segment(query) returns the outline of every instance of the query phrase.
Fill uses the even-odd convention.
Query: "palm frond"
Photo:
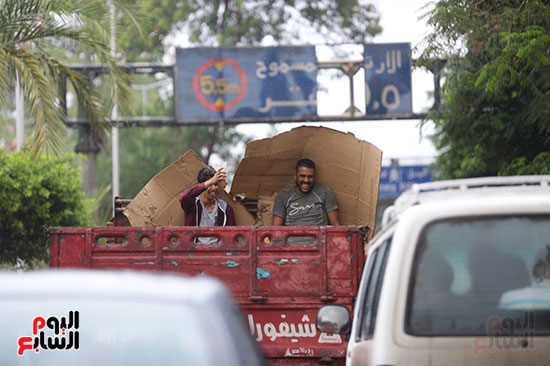
[[[17,55],[7,54],[7,59],[10,65],[11,74],[17,73],[23,90],[24,95],[30,107],[30,112],[34,119],[34,124],[33,129],[35,132],[31,138],[31,146],[34,151],[38,151],[38,147],[42,146],[47,149],[58,150],[63,142],[64,129],[62,112],[58,103],[59,99],[57,93],[51,89],[52,81],[43,71],[43,66],[38,56],[34,53],[22,50]]]
[[[10,78],[8,77],[9,73],[9,66],[7,54],[4,49],[0,48],[0,75],[3,75],[0,78],[0,109],[4,108],[7,102],[6,99],[6,94],[10,87]]]
[[[30,113],[33,119],[33,132],[31,145],[34,152],[42,149],[56,151],[62,146],[64,134],[64,117],[57,88],[60,82],[66,79],[72,84],[79,101],[86,111],[93,129],[98,136],[104,136],[108,125],[101,98],[94,89],[92,82],[49,54],[52,39],[66,39],[74,42],[84,49],[91,50],[108,71],[111,89],[110,99],[117,102],[122,107],[130,104],[130,79],[122,64],[110,54],[108,29],[109,13],[105,0],[2,0],[0,4],[0,72],[4,75],[0,79],[0,89],[7,90],[14,82],[16,74],[20,75],[20,82],[26,99],[30,106]],[[132,14],[124,6],[124,2],[116,0],[117,8],[125,10],[125,15]],[[0,96],[0,109],[6,106],[6,97],[3,92]]]

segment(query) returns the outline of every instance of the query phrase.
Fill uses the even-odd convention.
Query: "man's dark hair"
[[[197,181],[200,183],[202,183],[208,180],[214,176],[216,172],[215,171],[215,170],[209,167],[203,167],[199,172],[197,177]]]
[[[315,170],[315,163],[311,160],[307,158],[303,158],[299,160],[298,160],[296,164],[296,171],[297,171],[299,167],[303,167],[310,168]]]

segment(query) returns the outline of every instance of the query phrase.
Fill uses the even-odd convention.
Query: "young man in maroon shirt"
[[[185,226],[199,226],[203,227],[212,226],[236,226],[234,213],[231,206],[225,201],[217,197],[218,183],[225,180],[227,176],[225,169],[222,168],[217,171],[209,167],[205,167],[199,171],[197,178],[198,184],[191,187],[181,194],[179,198],[182,207],[185,212]]]

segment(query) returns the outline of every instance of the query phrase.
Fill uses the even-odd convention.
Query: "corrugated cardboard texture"
[[[378,195],[382,153],[378,148],[368,142],[357,139],[354,135],[327,128],[302,126],[270,138],[254,141],[248,144],[244,156],[237,169],[231,188],[231,195],[245,193],[247,199],[256,199],[260,196],[270,196],[285,188],[294,185],[293,174],[297,160],[304,157],[312,159],[316,165],[316,184],[329,186],[335,194],[338,203],[340,223],[344,225],[369,225],[372,233],[374,232]]]
[[[131,226],[184,226],[184,213],[180,205],[179,196],[186,189],[197,183],[196,178],[200,168],[207,166],[196,154],[189,150],[169,166],[153,177],[128,205],[123,213],[130,221]],[[219,185],[218,196],[226,201],[234,209],[237,225],[250,226],[254,225],[254,218],[246,209],[242,203],[234,201],[224,189],[224,185]]]
[[[272,215],[273,207],[276,196],[276,194],[269,196],[259,196],[257,202],[257,209],[256,220],[255,222],[256,226],[272,226]]]

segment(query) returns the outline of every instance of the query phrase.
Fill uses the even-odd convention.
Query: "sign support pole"
[[[115,122],[112,127],[112,194],[113,200],[120,195],[119,180],[119,134],[118,127]],[[116,58],[116,49],[115,26],[115,8],[112,2],[108,1],[110,12],[110,40],[111,56]],[[114,102],[112,110],[111,118],[114,122],[118,119],[118,98],[116,86],[115,85],[114,96]]]

